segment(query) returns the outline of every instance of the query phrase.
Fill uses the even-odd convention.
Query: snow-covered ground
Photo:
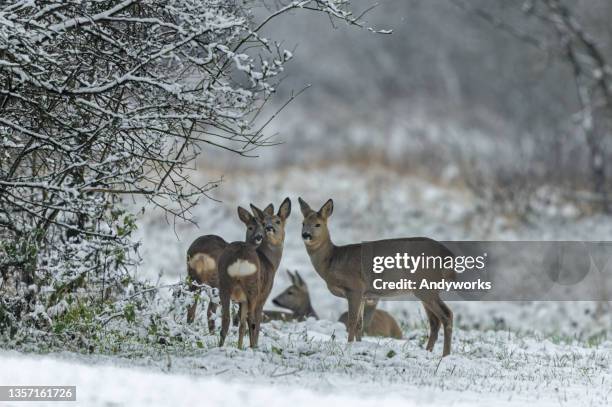
[[[237,350],[234,335],[226,348],[215,348],[216,338],[211,336],[204,348],[188,355],[167,355],[162,352],[156,357],[141,359],[58,354],[51,357],[24,356],[14,353],[0,352],[0,384],[77,385],[77,405],[90,406],[126,405],[131,406],[203,405],[208,406],[364,406],[368,405],[393,406],[431,405],[474,406],[608,406],[612,401],[612,345],[609,341],[592,348],[577,345],[555,344],[549,340],[499,331],[457,330],[454,340],[454,354],[444,359],[439,358],[440,345],[431,354],[422,349],[422,333],[404,340],[366,338],[363,342],[348,345],[343,325],[334,322],[309,320],[301,323],[272,322],[263,326],[263,339],[258,350]]]
[[[331,295],[312,267],[300,238],[301,216],[296,197],[301,196],[316,208],[331,197],[336,203],[330,226],[333,241],[338,244],[385,238],[422,235],[441,240],[581,240],[606,240],[612,230],[612,219],[603,216],[577,217],[570,204],[547,208],[529,226],[479,211],[473,196],[457,186],[451,170],[448,179],[436,182],[402,174],[381,166],[338,165],[325,167],[243,170],[225,171],[223,185],[212,195],[222,203],[204,199],[193,213],[198,226],[168,223],[160,212],[148,211],[140,223],[143,263],[136,272],[139,277],[171,283],[185,278],[185,252],[192,240],[200,234],[216,233],[230,240],[242,240],[244,232],[236,214],[236,205],[247,207],[250,202],[262,207],[273,201],[276,207],[288,195],[294,204],[287,226],[284,254],[271,298],[290,284],[284,269],[298,270],[309,286],[313,304],[321,319],[295,323],[273,322],[263,325],[259,350],[237,350],[233,331],[225,348],[216,348],[217,336],[209,335],[204,343],[180,352],[159,348],[145,357],[60,354],[37,356],[0,351],[0,384],[77,385],[77,405],[161,406],[166,405],[243,406],[360,405],[547,406],[603,406],[612,405],[612,315],[592,302],[450,303],[456,317],[452,356],[441,359],[442,336],[432,354],[423,350],[427,335],[424,316],[419,303],[392,301],[379,304],[397,318],[406,334],[403,340],[367,338],[361,343],[347,344],[345,327],[335,321],[346,308],[346,302]],[[202,182],[217,179],[221,173],[206,167],[197,175]],[[206,330],[201,311],[194,329]]]
[[[247,208],[250,202],[262,208],[271,202],[277,207],[287,195],[294,205],[287,224],[284,254],[270,299],[291,283],[284,270],[298,270],[308,285],[315,310],[323,319],[336,320],[346,309],[346,301],[330,294],[324,282],[313,269],[300,236],[302,219],[297,199],[299,195],[316,209],[330,198],[334,198],[334,212],[328,223],[335,244],[342,244],[396,237],[425,236],[440,240],[608,240],[612,230],[612,218],[602,216],[576,217],[577,210],[569,204],[541,206],[543,212],[528,225],[479,210],[478,203],[470,193],[457,186],[458,182],[450,175],[448,180],[433,182],[419,177],[402,174],[384,166],[334,165],[308,168],[293,166],[276,169],[239,170],[223,172],[225,182],[212,195],[223,203],[204,199],[193,213],[199,228],[187,223],[169,224],[160,212],[152,212],[143,220],[139,231],[142,242],[143,264],[138,271],[143,278],[156,279],[169,283],[183,279],[186,273],[185,254],[187,247],[197,236],[211,233],[218,234],[230,241],[243,239],[244,229],[236,214],[238,204]],[[583,338],[612,329],[612,315],[608,314],[596,319],[597,304],[585,302],[540,302],[527,304],[509,303],[474,303],[453,303],[456,324],[479,329],[491,328],[529,331]],[[424,319],[420,305],[414,302],[387,301],[379,306],[389,311],[405,325],[421,324]],[[218,179],[223,173],[205,167],[199,174],[202,182]],[[269,301],[268,308],[276,308]]]

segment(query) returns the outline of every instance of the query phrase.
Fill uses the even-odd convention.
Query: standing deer
[[[272,300],[275,305],[291,310],[293,314],[283,313],[277,313],[274,311],[264,311],[264,315],[270,319],[295,320],[301,321],[311,317],[318,319],[318,316],[312,306],[308,288],[306,284],[297,271],[293,274],[287,270],[293,284]],[[389,337],[397,339],[401,339],[403,336],[401,329],[393,317],[388,313],[382,310],[376,309],[377,301],[366,301],[364,308],[364,328],[366,335],[373,336]],[[347,318],[347,313],[345,312],[340,316],[339,321],[348,327]]]
[[[218,262],[221,254],[228,244],[224,239],[216,235],[205,235],[197,238],[190,246],[187,252],[187,271],[191,281],[190,290],[196,292],[200,291],[200,285],[204,284],[214,288],[219,288],[218,271]],[[246,232],[245,241],[258,245],[263,241],[263,229],[245,208],[239,207],[237,208],[239,219],[246,225]],[[214,316],[218,305],[209,300],[207,308],[208,327],[210,332],[214,331],[215,325]],[[195,317],[197,305],[197,295],[194,303],[189,307],[187,315],[187,322],[192,323]]]
[[[306,202],[299,197],[300,206],[303,216],[302,237],[308,254],[317,273],[323,278],[332,294],[348,299],[348,341],[360,340],[363,327],[364,296],[393,295],[393,293],[373,293],[368,286],[361,271],[362,244],[353,244],[342,246],[333,245],[328,227],[327,222],[333,211],[333,202],[330,198],[318,211],[313,211]],[[423,303],[430,327],[430,332],[426,349],[431,352],[436,342],[440,325],[444,327],[444,339],[443,356],[450,354],[452,333],[453,317],[452,311],[448,307],[440,298],[438,291],[428,290],[415,290],[414,295]],[[437,272],[430,270],[425,270],[430,277],[429,281],[437,281],[434,279],[453,278],[454,274],[445,271]],[[411,238],[415,241],[428,241],[435,250],[452,255],[443,245],[430,239],[422,238]],[[417,268],[416,274],[424,272]]]
[[[255,216],[250,217],[262,226],[265,232],[263,240],[259,246],[243,242],[235,242],[228,245],[219,258],[219,283],[222,312],[222,323],[219,346],[223,346],[229,328],[230,316],[230,300],[237,301],[240,305],[239,309],[240,321],[238,346],[242,348],[242,341],[245,331],[244,324],[248,320],[250,347],[256,347],[258,343],[259,329],[264,305],[271,291],[275,274],[281,260],[284,244],[286,221],[291,211],[291,201],[286,197],[275,216],[273,204],[268,205],[263,211],[251,204],[251,208]]]

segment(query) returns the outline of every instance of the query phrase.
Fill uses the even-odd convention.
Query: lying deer
[[[264,318],[267,320],[279,320],[290,321],[292,320],[303,321],[310,317],[318,319],[318,316],[312,307],[307,285],[301,278],[297,271],[293,275],[288,269],[287,272],[291,280],[292,284],[272,300],[272,303],[281,308],[289,309],[292,312],[274,311],[264,310]]]
[[[216,235],[205,235],[197,238],[190,246],[187,252],[187,271],[191,281],[190,290],[194,292],[200,292],[200,285],[205,285],[215,288],[219,288],[218,273],[218,262],[221,254],[228,244],[224,239]],[[246,232],[245,241],[257,245],[261,243],[263,239],[263,229],[245,208],[237,207],[239,219],[246,225]],[[215,327],[215,320],[214,316],[218,305],[209,300],[207,308],[208,329],[211,333]],[[189,308],[187,315],[187,322],[192,323],[195,318],[198,296]]]
[[[366,282],[361,270],[361,254],[362,244],[353,244],[342,246],[333,245],[328,227],[327,222],[333,211],[333,202],[330,198],[318,211],[313,211],[306,202],[299,197],[300,206],[303,216],[302,236],[307,252],[316,271],[325,281],[330,292],[334,295],[348,299],[348,341],[360,340],[363,328],[364,302],[366,296],[399,294],[397,293],[372,293]],[[444,339],[443,356],[449,355],[451,348],[453,314],[446,304],[440,299],[438,291],[428,290],[419,290],[412,293],[423,303],[430,327],[430,332],[426,349],[432,351],[438,336],[440,325],[444,326]],[[455,276],[444,271],[425,270],[430,277],[430,281]],[[435,250],[453,255],[443,245],[429,239],[421,238],[412,238],[419,241],[427,240]],[[424,272],[417,268],[416,274]]]
[[[239,303],[239,317],[240,321],[238,346],[242,347],[246,320],[248,322],[250,346],[253,348],[257,346],[263,307],[271,291],[275,274],[281,260],[284,243],[286,221],[291,211],[291,201],[286,197],[275,216],[272,203],[262,211],[253,205],[250,206],[254,214],[249,220],[258,223],[265,231],[263,241],[258,246],[245,242],[234,242],[228,245],[219,257],[219,285],[222,310],[222,322],[219,346],[223,346],[229,328],[230,316],[230,304],[231,300]]]
[[[264,317],[268,317],[268,319],[295,320],[301,321],[311,317],[318,319],[318,316],[312,307],[308,287],[297,271],[293,274],[287,270],[293,284],[272,300],[275,305],[291,310],[293,314],[271,311],[264,311]],[[385,311],[376,309],[377,301],[366,301],[364,308],[364,329],[366,334],[372,336],[390,337],[392,338],[401,339],[403,335],[399,326],[393,317]],[[340,316],[339,321],[348,326],[347,321],[347,313],[345,312]]]

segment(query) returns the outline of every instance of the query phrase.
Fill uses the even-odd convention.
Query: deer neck
[[[283,249],[283,244],[275,245],[266,240],[258,247],[257,252],[261,261],[264,264],[265,268],[273,272],[274,272],[278,269],[282,257]]]
[[[316,244],[306,246],[307,252],[316,271],[321,275],[327,274],[334,250],[334,245],[329,235],[327,237],[320,242]]]
[[[310,317],[312,317],[318,320],[319,318],[317,314],[313,308],[311,302],[310,304],[310,300],[303,308],[299,310],[294,312],[294,315],[300,320],[304,320]]]

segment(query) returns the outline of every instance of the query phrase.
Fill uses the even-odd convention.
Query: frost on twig
[[[273,40],[262,37],[261,28],[289,10],[320,13],[356,26],[364,26],[360,16],[353,16],[346,0],[297,0],[271,13],[261,21],[255,21],[250,2],[218,0],[101,0],[92,1],[60,0],[31,1],[21,0],[0,4],[0,269],[2,276],[22,299],[26,297],[20,285],[37,287],[19,312],[28,312],[41,298],[35,293],[46,292],[46,306],[58,304],[63,295],[85,289],[88,296],[105,300],[111,292],[121,291],[126,279],[125,266],[134,261],[137,245],[130,240],[136,221],[121,203],[125,196],[137,195],[174,216],[189,221],[191,208],[219,182],[198,184],[191,180],[188,171],[201,149],[224,149],[243,156],[252,156],[256,149],[275,144],[263,127],[253,127],[263,105],[275,91],[280,75],[293,54]]]

